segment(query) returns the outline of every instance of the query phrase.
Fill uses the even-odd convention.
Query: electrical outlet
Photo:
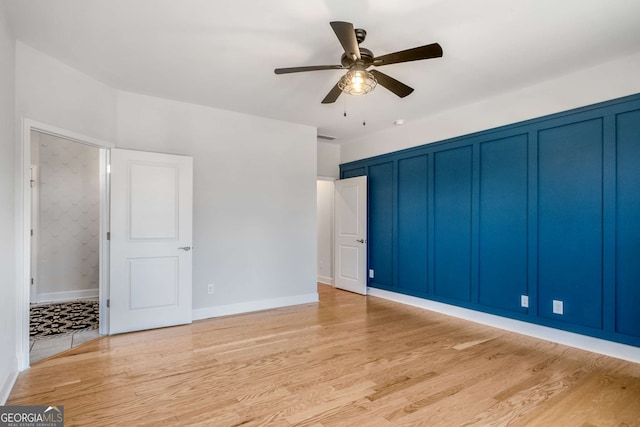
[[[322,270],[324,269],[324,263],[321,259],[319,262],[319,269]]]
[[[554,314],[563,315],[563,301],[559,300],[553,300],[553,312]]]
[[[521,295],[521,307],[528,308],[529,306],[529,300],[528,295]]]
[[[208,284],[208,294],[213,294],[214,292],[214,284]]]
[[[372,279],[374,278],[374,271],[373,269],[369,269],[369,278]]]

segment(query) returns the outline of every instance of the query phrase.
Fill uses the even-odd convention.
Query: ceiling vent
[[[317,134],[317,139],[327,140],[331,141],[336,139],[336,137],[328,135],[321,134]]]

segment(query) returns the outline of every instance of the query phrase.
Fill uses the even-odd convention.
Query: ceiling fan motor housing
[[[349,68],[355,64],[358,64],[366,68],[372,65],[374,56],[372,51],[366,48],[360,47],[360,52],[361,60],[354,60],[345,53],[342,54],[341,59],[341,64],[345,67]]]

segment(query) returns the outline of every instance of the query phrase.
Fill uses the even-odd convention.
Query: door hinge
[[[34,279],[32,277],[31,279],[31,285],[35,284],[34,283]]]
[[[34,233],[33,229],[30,230],[30,234],[33,238]]]
[[[110,232],[107,232],[107,240],[110,240],[111,235]]]
[[[106,302],[106,307],[109,308],[110,308],[110,299],[107,299]]]

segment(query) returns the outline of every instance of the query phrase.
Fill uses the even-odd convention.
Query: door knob
[[[363,239],[357,239],[359,240],[355,240],[360,243],[364,243],[367,242]]]
[[[187,246],[183,247],[179,247],[178,249],[186,251],[190,251],[191,249],[191,247],[190,246]]]

